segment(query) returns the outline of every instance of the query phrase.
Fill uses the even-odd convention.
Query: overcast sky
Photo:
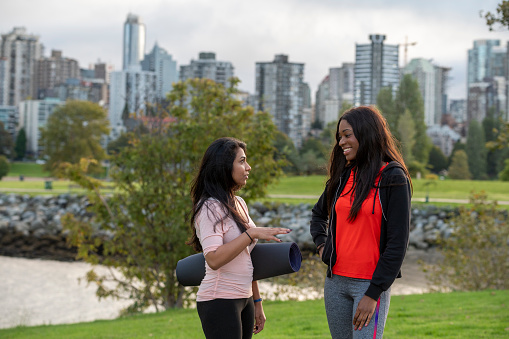
[[[339,67],[343,62],[355,62],[355,44],[369,44],[369,34],[386,34],[386,44],[402,44],[407,36],[409,42],[418,42],[415,46],[408,47],[408,60],[415,58],[433,59],[434,64],[452,68],[448,94],[451,99],[466,98],[466,75],[467,51],[476,39],[499,39],[504,47],[509,39],[509,31],[490,32],[479,14],[481,10],[494,12],[500,0],[273,0],[85,0],[0,0],[0,34],[9,33],[13,27],[25,26],[29,33],[39,35],[47,57],[52,49],[62,50],[64,55],[78,60],[83,68],[99,60],[112,63],[117,71],[121,69],[123,25],[129,12],[139,15],[146,26],[146,53],[151,50],[155,42],[172,54],[178,65],[189,64],[191,59],[197,59],[200,51],[216,52],[216,59],[233,63],[235,73],[241,80],[240,88],[254,93],[255,84],[255,63],[272,61],[275,54],[288,54],[290,62],[305,63],[304,79],[311,86],[313,98],[318,85],[332,67]],[[400,46],[400,65],[402,66],[404,48]]]

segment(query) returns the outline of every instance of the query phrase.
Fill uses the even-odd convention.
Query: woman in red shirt
[[[329,177],[324,191],[313,209],[310,230],[321,258],[328,266],[324,289],[325,305],[330,331],[333,338],[382,338],[390,302],[390,287],[396,278],[401,276],[400,269],[407,249],[410,220],[411,179],[398,148],[385,120],[375,107],[360,106],[349,110],[342,115],[337,125],[336,140],[329,162]]]

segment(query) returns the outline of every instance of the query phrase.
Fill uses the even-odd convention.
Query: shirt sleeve
[[[203,205],[197,219],[195,227],[197,228],[197,234],[203,250],[204,255],[212,251],[214,251],[223,244],[223,236],[228,231],[229,227],[226,226],[227,222],[224,220],[225,214],[219,202],[215,201],[206,201]]]

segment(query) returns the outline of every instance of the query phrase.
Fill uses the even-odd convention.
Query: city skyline
[[[3,0],[0,13],[0,32],[5,35],[15,27],[25,26],[28,33],[38,35],[45,48],[44,55],[48,57],[52,49],[61,50],[66,57],[76,58],[83,69],[99,60],[113,64],[116,70],[122,69],[122,45],[123,25],[129,12],[139,16],[146,26],[146,54],[150,51],[156,42],[170,53],[180,66],[187,64],[201,52],[215,52],[218,60],[231,61],[235,69],[235,75],[241,79],[240,88],[254,94],[256,62],[269,62],[277,54],[287,54],[290,62],[304,63],[304,81],[309,83],[313,94],[331,67],[340,67],[343,62],[355,62],[355,44],[369,44],[369,34],[383,34],[387,36],[386,44],[403,44],[407,36],[409,42],[418,42],[415,46],[408,47],[408,61],[414,58],[432,59],[437,66],[452,67],[448,93],[451,99],[466,99],[467,50],[472,48],[474,39],[499,39],[504,47],[509,39],[508,31],[490,32],[478,11],[495,11],[499,0],[438,1],[431,0],[423,4],[399,0],[386,4],[367,0],[343,1],[320,0],[315,2],[301,0],[259,1],[255,3],[240,3],[229,0],[210,2],[203,0],[173,1],[169,4],[158,1],[77,1],[48,0],[42,3],[31,0]],[[400,68],[404,61],[404,47],[400,46]]]

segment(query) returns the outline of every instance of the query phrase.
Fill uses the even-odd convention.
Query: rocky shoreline
[[[68,246],[66,240],[67,232],[62,228],[61,219],[66,213],[70,213],[79,219],[85,221],[90,220],[93,216],[87,211],[88,201],[86,197],[70,194],[65,194],[57,196],[36,196],[9,194],[0,194],[0,255],[16,257],[53,259],[51,260],[70,261],[75,259],[76,249]],[[282,240],[296,242],[303,251],[313,251],[314,247],[309,230],[309,224],[312,206],[308,204],[293,205],[278,203],[264,203],[256,202],[249,205],[251,217],[259,227],[267,226],[292,228],[293,232],[282,237]],[[412,210],[412,219],[409,245],[413,248],[426,249],[434,247],[438,235],[446,236],[450,234],[448,219],[458,211],[450,207],[438,207],[430,205]]]

